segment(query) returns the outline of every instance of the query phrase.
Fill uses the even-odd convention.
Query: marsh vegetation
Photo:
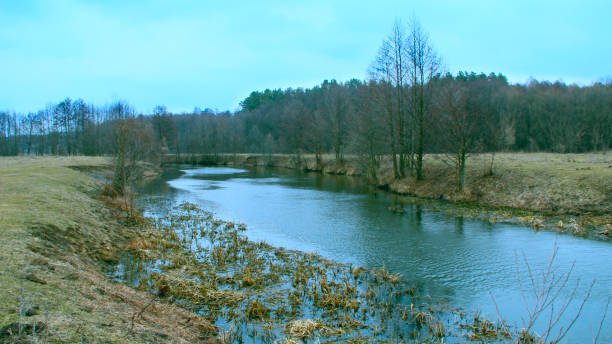
[[[487,322],[488,332],[477,334],[482,325],[477,315],[474,322],[469,317],[431,299],[426,299],[419,288],[385,268],[373,269],[337,263],[312,254],[275,247],[262,242],[249,241],[243,233],[246,229],[244,225],[215,219],[213,215],[190,203],[181,203],[164,216],[152,218],[145,231],[128,245],[129,253],[120,260],[121,264],[111,273],[114,277],[157,295],[164,291],[162,302],[175,303],[205,317],[220,330],[220,338],[226,343],[255,342],[294,342],[314,340],[329,342],[391,342],[420,340],[443,341],[447,338],[509,338],[510,334],[497,325]]]

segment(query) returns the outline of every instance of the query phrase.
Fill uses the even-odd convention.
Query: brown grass
[[[441,199],[474,203],[485,207],[506,208],[535,212],[542,215],[571,216],[564,219],[566,223],[575,222],[565,230],[582,236],[585,225],[597,227],[596,232],[612,232],[612,152],[606,153],[570,154],[534,153],[505,153],[496,155],[493,176],[487,175],[490,154],[473,155],[468,161],[464,189],[458,191],[453,187],[454,175],[451,169],[442,162],[439,156],[427,156],[426,163],[425,180],[419,181],[409,178],[394,182],[390,186],[392,191],[403,194],[411,194],[424,198]],[[542,226],[541,219],[532,218],[525,221],[537,228]]]
[[[0,159],[0,262],[0,328],[20,323],[24,324],[45,323],[47,329],[36,333],[36,340],[43,342],[117,342],[121,343],[178,342],[202,342],[216,334],[216,328],[199,316],[158,299],[152,300],[154,296],[109,280],[103,272],[107,262],[114,262],[122,249],[130,243],[132,249],[146,249],[150,245],[138,235],[135,228],[124,226],[118,212],[96,197],[101,184],[80,170],[105,169],[109,163],[108,158],[66,157],[19,157]],[[150,303],[149,307],[136,318],[132,329],[132,317]],[[23,310],[37,310],[30,316],[24,316]],[[30,333],[21,339],[35,340]]]

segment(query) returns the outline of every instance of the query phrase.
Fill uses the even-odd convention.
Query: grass
[[[490,155],[486,154],[472,156],[468,162],[468,168],[466,175],[466,187],[462,195],[457,196],[492,206],[500,206],[537,211],[572,214],[591,213],[599,214],[611,211],[612,182],[612,153],[568,154],[536,153],[506,153],[495,155],[494,175],[490,176],[486,174]],[[436,169],[443,170],[439,164]]]
[[[589,235],[588,226],[592,229],[591,233],[612,234],[612,152],[606,153],[570,154],[534,153],[505,153],[496,155],[493,175],[487,175],[490,154],[473,155],[468,162],[465,187],[462,191],[453,191],[452,174],[444,165],[437,156],[428,156],[426,163],[426,180],[419,182],[409,179],[403,180],[390,188],[395,191],[412,193],[420,197],[467,202],[491,208],[499,208],[533,212],[533,214],[519,214],[525,221],[537,228],[544,225],[546,218],[551,216],[555,218],[554,224],[557,229],[564,229],[576,235]]]
[[[104,268],[116,261],[121,248],[139,234],[134,227],[125,227],[118,212],[96,197],[101,182],[77,170],[109,168],[108,158],[66,157],[18,157],[14,158],[0,158],[0,262],[0,324],[0,341],[9,341],[7,330],[18,328],[29,330],[33,324],[44,324],[45,330],[22,333],[21,340],[48,342],[157,342],[161,341],[192,342],[203,338],[207,334],[216,332],[210,324],[194,314],[176,307],[157,302],[145,312],[135,328],[130,329],[130,318],[151,301],[151,295],[109,280],[103,272]],[[181,326],[188,319],[193,326]]]

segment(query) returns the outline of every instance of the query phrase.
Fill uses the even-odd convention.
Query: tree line
[[[313,154],[319,164],[324,153],[332,153],[339,164],[347,154],[358,156],[368,171],[374,173],[384,157],[391,160],[395,177],[413,176],[418,179],[423,178],[423,154],[442,152],[457,170],[457,185],[461,184],[467,156],[475,152],[520,151],[579,152],[607,150],[612,147],[612,81],[594,83],[589,86],[568,85],[564,83],[532,80],[525,84],[510,84],[504,75],[461,72],[453,75],[444,71],[440,59],[419,23],[414,20],[407,25],[396,23],[389,37],[384,40],[369,70],[368,80],[326,81],[312,88],[254,91],[240,103],[241,109],[235,112],[194,109],[191,113],[170,114],[164,106],[156,106],[150,114],[137,114],[125,101],[103,106],[93,106],[80,99],[72,100],[68,98],[34,113],[22,114],[0,111],[0,155],[34,154],[85,155],[116,154],[122,144],[118,138],[129,134],[135,158],[157,159],[161,154],[279,153],[294,154],[299,160],[303,154]]]

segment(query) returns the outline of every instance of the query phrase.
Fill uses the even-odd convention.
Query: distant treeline
[[[192,113],[171,114],[162,106],[156,107],[150,115],[137,114],[124,101],[99,108],[79,100],[67,99],[34,113],[22,114],[0,111],[0,155],[35,154],[79,154],[92,155],[115,154],[117,149],[116,134],[117,122],[130,120],[130,135],[138,138],[138,153],[144,157],[157,157],[162,153],[259,153],[314,154],[333,153],[340,163],[348,153],[361,156],[368,168],[375,169],[382,156],[392,156],[396,178],[413,174],[421,178],[422,153],[445,153],[458,169],[463,169],[467,155],[474,152],[516,151],[581,152],[606,150],[612,148],[612,81],[582,87],[558,82],[540,82],[533,80],[526,84],[510,84],[502,74],[440,73],[438,60],[417,23],[407,30],[396,24],[392,35],[384,41],[376,61],[371,66],[369,79],[364,81],[354,79],[346,82],[324,81],[321,85],[308,89],[265,90],[253,92],[240,103],[242,109],[234,113],[195,109]]]
[[[262,92],[254,92],[241,103],[243,109],[235,113],[196,110],[192,113],[171,114],[159,106],[154,114],[136,116],[137,121],[152,140],[165,147],[172,153],[313,153],[318,152],[359,153],[368,149],[367,145],[381,154],[387,153],[390,138],[385,127],[384,105],[374,99],[384,84],[352,80],[346,83],[326,82],[311,89],[266,90]],[[457,77],[443,76],[434,82],[474,82],[484,89],[473,101],[486,112],[475,114],[472,125],[483,129],[474,131],[473,139],[478,142],[478,151],[541,151],[566,153],[606,150],[612,148],[612,82],[585,87],[555,83],[533,81],[526,85],[509,85],[503,75],[461,74]],[[36,113],[22,114],[0,110],[0,155],[37,154],[78,154],[91,155],[112,154],[111,134],[112,128],[111,122],[121,117],[122,107],[135,116],[129,105],[120,102],[104,107],[89,106],[81,99],[73,101],[68,98],[56,105],[50,105]],[[426,152],[445,152],[445,135],[442,125],[441,111],[435,111],[426,121]]]

